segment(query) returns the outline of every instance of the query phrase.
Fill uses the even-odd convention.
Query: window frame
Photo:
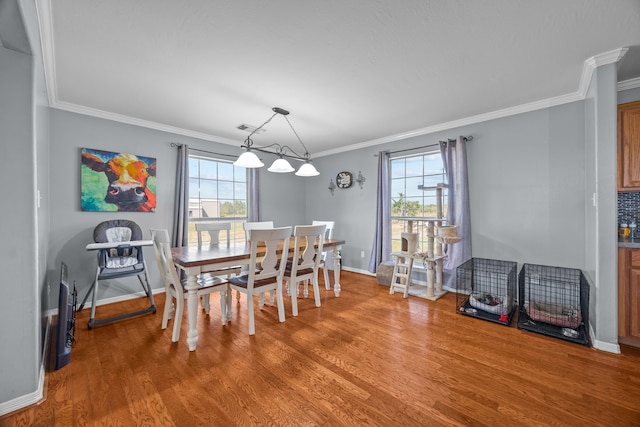
[[[412,232],[419,232],[419,252],[427,252],[427,226],[423,219],[436,217],[436,190],[418,190],[418,184],[427,187],[434,187],[438,184],[446,182],[445,178],[444,163],[439,149],[435,149],[389,158],[389,178],[390,234],[392,253],[401,250],[401,242],[400,233],[409,231],[410,220],[413,226]],[[445,186],[442,192],[443,218],[446,218],[448,204],[447,200],[448,190]],[[404,195],[405,205],[402,212],[393,212],[397,208],[397,204],[401,202]],[[438,169],[428,169],[428,165],[433,163],[437,161]],[[396,169],[402,160],[404,166],[401,173]],[[415,170],[416,163],[421,163],[420,171]],[[397,191],[400,186],[403,191],[401,197]],[[412,162],[411,167],[407,167],[408,160]],[[408,190],[407,181],[412,188]],[[402,186],[397,185],[402,180]],[[419,208],[419,212],[414,211]]]
[[[249,173],[247,169],[236,166],[231,161],[212,156],[189,153],[189,159],[187,216],[188,226],[188,246],[197,246],[197,234],[194,227],[196,223],[210,222],[217,223],[229,222],[232,224],[230,235],[231,242],[245,242],[243,223],[248,222],[250,196]],[[237,202],[244,202],[245,216],[222,216],[222,205],[230,200],[234,207],[234,214],[237,214],[236,207]],[[215,177],[202,174],[203,168],[199,167],[195,175],[191,163],[195,161],[216,162]],[[202,216],[202,201],[215,201],[219,203],[217,210],[218,215],[209,217]],[[204,181],[216,182],[215,197],[201,197],[203,185],[199,185]],[[231,198],[219,198],[220,182],[231,183],[232,188]],[[220,179],[219,164],[230,165],[233,172],[231,179]],[[236,183],[244,183],[244,198],[237,198]],[[194,180],[198,180],[198,197],[192,197],[192,184]],[[220,238],[222,243],[226,244],[226,233],[221,233]],[[243,180],[237,179],[238,170],[243,170]],[[203,236],[203,244],[209,242],[209,237],[206,232]],[[192,215],[192,206],[199,210],[197,217]]]

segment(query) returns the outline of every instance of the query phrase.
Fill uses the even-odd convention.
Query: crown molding
[[[585,99],[592,78],[593,72],[596,68],[601,66],[619,62],[627,52],[629,48],[620,48],[611,51],[596,55],[586,60],[584,64],[580,82],[578,92],[584,100]]]
[[[71,103],[57,101],[49,104],[53,108],[104,119],[133,125],[152,129],[184,136],[241,147],[243,141],[231,139],[205,133],[190,130],[128,116],[83,106]]]
[[[618,91],[622,91],[636,88],[640,88],[640,77],[632,79],[631,79],[619,82],[618,81],[617,89]]]

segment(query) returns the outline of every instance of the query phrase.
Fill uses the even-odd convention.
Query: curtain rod
[[[389,154],[393,154],[408,151],[433,147],[438,146],[441,144],[439,143],[447,142],[455,142],[458,140],[450,138],[449,137],[447,141],[440,141],[436,144],[430,144],[430,145],[411,148],[401,150],[391,151],[390,150]],[[468,135],[470,136],[466,136],[462,137],[465,142],[473,140],[473,135]],[[374,154],[375,157],[379,154]]]
[[[193,148],[189,147],[189,151],[196,151],[204,153],[212,154],[221,156],[232,157],[237,157],[237,155],[233,155],[229,154],[221,153],[205,150]],[[170,144],[171,147],[179,147],[183,145],[183,144],[172,142]]]

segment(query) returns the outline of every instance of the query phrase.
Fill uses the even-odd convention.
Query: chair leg
[[[313,279],[313,284],[312,282],[315,301],[315,306],[320,308],[321,304],[320,295],[318,279],[318,273],[316,269]]]
[[[241,293],[240,291],[236,291],[236,295],[237,303],[240,304],[241,297]]]
[[[247,293],[247,305],[248,319],[248,323],[249,335],[255,335],[255,329],[254,310],[254,306],[253,295],[249,293]],[[264,292],[260,294],[262,295],[260,296],[264,296]]]
[[[210,294],[203,294],[205,295],[201,295],[201,302],[204,312],[208,314],[210,311]]]
[[[95,285],[95,280],[91,285],[89,289],[81,303],[78,308],[77,311],[82,311],[84,307],[86,302],[90,295],[92,295],[93,289]]]
[[[292,284],[295,288],[291,293],[290,298],[291,296],[292,315],[295,316],[293,317],[298,316],[298,311],[297,294],[298,282],[294,282],[290,280],[290,281],[286,282],[291,286]],[[278,308],[280,308],[280,301],[278,304]]]
[[[279,317],[279,320],[281,323],[285,321],[285,318],[284,305],[282,288],[283,286],[282,281],[279,281],[277,287],[275,291],[271,291],[276,293],[277,301],[277,305]]]
[[[227,304],[227,293],[231,291],[227,290],[229,289],[220,291],[220,295],[219,296],[220,300],[221,316],[222,326],[226,325],[227,321],[227,309],[228,311]]]
[[[143,282],[140,274],[138,277],[146,294],[149,299],[152,308],[153,307],[154,308],[153,313],[155,313],[155,303],[153,293],[150,284],[146,262],[143,259],[144,273],[143,272],[145,281]]]
[[[176,309],[174,319],[172,335],[172,342],[179,342],[181,322],[184,312],[184,298],[176,298]]]
[[[169,319],[172,318],[172,314],[174,310],[174,306],[173,299],[172,295],[168,292],[166,294],[164,310],[163,309],[162,328],[163,330],[167,328],[168,322]]]
[[[99,284],[99,279],[98,281],[99,273],[99,269],[98,267],[94,283],[92,286],[92,303],[89,322],[88,323],[88,329],[91,329],[95,318],[96,306],[96,301]]]
[[[331,286],[327,269],[326,270],[326,266],[324,266],[322,267],[326,290],[331,290]]]
[[[233,319],[232,318],[232,311],[231,307],[232,297],[232,289],[229,287],[227,292],[225,294],[226,309],[225,314],[226,312],[225,324]],[[238,296],[241,293],[237,291]]]

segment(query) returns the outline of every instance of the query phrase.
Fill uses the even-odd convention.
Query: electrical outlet
[[[47,295],[50,295],[51,290],[51,286],[49,282],[47,282]]]
[[[361,258],[364,258],[365,256],[365,252],[363,249],[360,254]]]

